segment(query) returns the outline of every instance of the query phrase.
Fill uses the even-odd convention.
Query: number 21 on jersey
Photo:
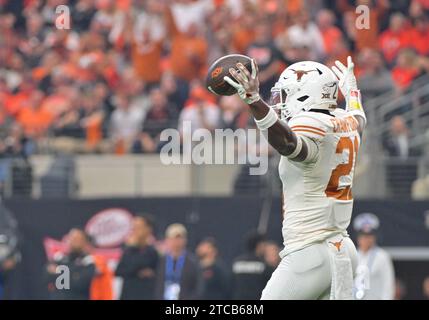
[[[329,197],[335,198],[339,200],[352,200],[352,195],[351,188],[353,176],[355,161],[358,152],[359,146],[359,140],[357,136],[352,137],[341,137],[337,145],[336,153],[342,155],[347,149],[348,153],[348,161],[344,163],[339,164],[332,172],[329,182],[325,191],[326,195]]]

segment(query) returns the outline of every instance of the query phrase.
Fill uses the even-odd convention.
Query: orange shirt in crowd
[[[132,0],[116,0],[116,8],[122,11],[126,11],[130,9]]]
[[[330,54],[332,53],[336,43],[341,40],[342,36],[342,33],[337,27],[333,26],[329,28],[321,31],[325,49],[326,53]]]
[[[9,95],[5,97],[4,102],[4,106],[5,110],[9,115],[16,116],[21,109],[26,106],[28,100],[30,96],[30,92],[20,92],[14,95]]]
[[[429,0],[412,0],[418,3],[425,9],[429,9]]]
[[[392,71],[392,77],[395,83],[399,88],[404,89],[405,89],[410,86],[413,80],[417,77],[418,73],[419,72],[415,69],[398,67],[394,67]]]
[[[88,119],[86,127],[86,143],[88,147],[95,147],[102,139],[102,129],[103,117],[101,116],[93,116]]]
[[[424,55],[429,55],[429,30],[428,28],[425,32],[421,32],[413,28],[409,31],[410,43],[411,47],[413,47],[419,54]]]
[[[297,14],[302,10],[303,6],[303,1],[301,0],[284,0],[286,8],[288,13],[294,15],[292,14]]]
[[[400,32],[393,32],[390,30],[386,30],[380,35],[379,44],[385,58],[389,63],[393,62],[397,55],[400,49],[405,48],[409,43],[409,31],[405,30]]]
[[[104,67],[102,71],[102,74],[107,84],[110,88],[114,88],[119,84],[120,80],[120,76],[115,66],[111,65],[108,65]]]
[[[356,30],[356,47],[359,51],[365,48],[378,48],[378,33],[379,29],[378,20],[380,16],[380,10],[376,8],[372,8],[369,12],[369,29],[364,28]],[[356,18],[357,20],[360,14],[356,13]]]
[[[48,128],[52,122],[54,118],[52,114],[46,110],[42,108],[23,107],[20,111],[18,115],[17,120],[23,128],[26,134],[31,135],[44,133]]]
[[[214,0],[213,3],[216,8],[217,8],[224,5],[225,4],[225,0]]]
[[[95,265],[97,270],[97,274],[94,278],[91,283],[90,290],[90,300],[113,300],[113,273],[108,266],[107,261],[101,256],[97,255],[93,255]]]
[[[238,53],[245,53],[250,44],[253,42],[254,38],[254,32],[252,29],[242,28],[239,27],[233,34],[232,42],[233,46]]]
[[[76,79],[80,81],[84,81],[91,78],[93,74],[89,71],[82,68],[79,68],[77,62],[76,63],[72,62],[65,62],[59,66],[59,72],[72,79]]]
[[[141,47],[135,41],[132,46],[132,59],[133,65],[137,75],[139,75],[145,82],[152,83],[159,82],[162,76],[161,63],[162,43],[160,42],[153,43],[149,46]]]
[[[40,108],[50,114],[55,118],[62,113],[67,110],[70,104],[70,103],[67,99],[67,98],[60,94],[52,94],[44,99],[42,103]]]
[[[34,68],[32,71],[32,75],[33,79],[37,81],[41,81],[44,78],[49,75],[50,71],[46,68],[42,66],[41,66]]]
[[[171,50],[168,63],[174,76],[175,76],[184,80],[190,81],[203,75],[206,68],[206,62],[208,51],[208,43],[204,38],[199,36],[191,37],[179,31],[177,27],[172,13],[170,9],[168,9],[165,16],[168,30],[171,40]]]
[[[178,34],[173,38],[170,59],[170,64],[172,72],[176,77],[189,81],[201,76],[204,71],[208,47],[206,40],[200,37],[188,37],[182,34]]]

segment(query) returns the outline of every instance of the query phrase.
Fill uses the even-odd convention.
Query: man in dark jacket
[[[69,233],[68,237],[69,245],[69,250],[68,254],[55,254],[53,261],[49,262],[47,266],[48,280],[48,288],[51,299],[78,300],[90,300],[90,289],[92,281],[95,276],[97,271],[93,257],[89,253],[90,242],[88,236],[83,230],[77,229],[72,229]],[[60,275],[57,268],[58,266],[68,270],[69,278],[64,280],[64,288],[58,288],[58,279]]]
[[[247,243],[248,252],[236,258],[233,264],[233,299],[242,300],[259,300],[262,292],[271,275],[274,270],[264,261],[265,245],[265,241],[263,236],[257,233],[253,233],[248,236]]]
[[[200,299],[203,287],[200,268],[195,258],[186,250],[187,240],[187,232],[185,227],[180,224],[171,224],[166,231],[167,254],[161,259],[157,275],[156,290],[156,298],[164,300],[191,300]]]
[[[159,259],[156,249],[150,244],[153,234],[153,223],[151,217],[146,216],[139,216],[134,218],[132,231],[126,242],[122,256],[116,270],[116,275],[123,278],[123,285],[120,300],[135,300],[139,299],[146,300],[154,299],[155,281],[155,277]]]
[[[214,238],[206,238],[200,242],[196,249],[196,253],[199,259],[204,283],[201,299],[208,300],[225,300],[230,298],[230,283],[229,275],[218,256],[218,250],[216,242]]]

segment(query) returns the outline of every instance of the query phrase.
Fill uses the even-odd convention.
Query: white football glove
[[[343,65],[339,60],[334,63],[337,65],[332,67],[333,72],[335,73],[339,80],[339,86],[341,91],[345,98],[346,102],[346,111],[347,111],[356,116],[360,116],[362,118],[361,127],[361,131],[366,125],[366,117],[365,112],[362,105],[360,91],[358,90],[356,78],[353,71],[354,65],[350,56],[348,56],[347,61],[347,67]]]
[[[358,91],[356,78],[353,71],[354,67],[354,64],[351,57],[349,55],[347,58],[347,67],[339,61],[335,61],[336,66],[332,66],[332,70],[339,79],[339,87],[347,102],[350,95],[351,90]]]
[[[224,80],[236,89],[238,94],[243,101],[247,104],[251,104],[259,100],[260,100],[259,91],[258,69],[254,59],[252,59],[251,62],[252,71],[251,74],[243,64],[239,63],[237,65],[238,71],[233,68],[229,68],[229,72],[234,79],[234,80],[227,76],[224,77]]]

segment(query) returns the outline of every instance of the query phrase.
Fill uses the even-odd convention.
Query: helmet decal
[[[321,73],[319,69],[319,71],[317,70],[301,70],[289,69],[292,71],[297,75],[297,80],[298,82],[301,81],[301,80],[303,76],[308,74],[309,73],[314,71],[315,72],[319,72],[320,75]]]

